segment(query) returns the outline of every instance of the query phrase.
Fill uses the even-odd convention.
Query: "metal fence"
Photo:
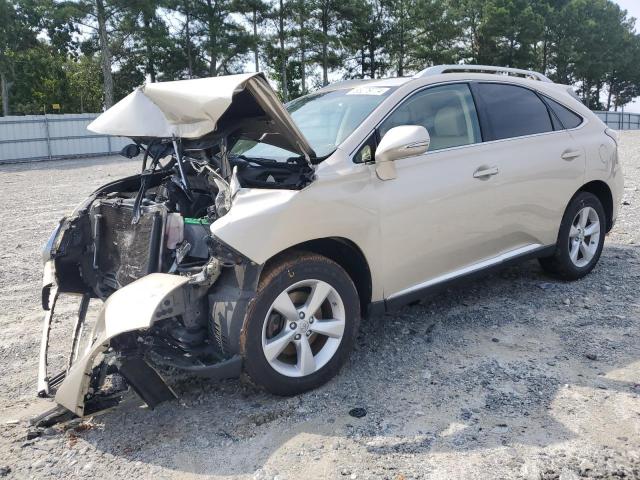
[[[59,115],[36,115],[0,117],[0,164],[7,163],[105,155],[118,153],[125,144],[130,143],[127,139],[94,134],[86,129],[87,125],[99,114],[61,114]]]
[[[640,130],[640,114],[632,113],[613,112],[603,111],[595,111],[594,113],[609,127],[616,130]]]
[[[0,117],[0,164],[44,160],[117,154],[129,141],[124,138],[94,134],[85,128],[99,114],[61,114],[59,115],[36,115]],[[617,130],[640,130],[640,114],[629,113],[596,111],[596,115],[611,128]]]

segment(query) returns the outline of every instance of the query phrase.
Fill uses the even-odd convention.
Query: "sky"
[[[622,8],[628,11],[628,15],[637,19],[636,26],[636,31],[640,33],[640,0],[612,0],[616,3]],[[625,107],[625,111],[640,113],[640,98],[637,98],[634,102],[630,104]]]
[[[636,18],[636,19],[640,19],[640,2],[637,0],[614,0],[620,7],[628,11],[629,15]]]

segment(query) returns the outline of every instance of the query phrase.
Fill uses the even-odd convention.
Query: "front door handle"
[[[496,175],[500,172],[499,171],[498,167],[480,167],[473,173],[473,177],[476,178],[481,179]]]
[[[570,161],[582,155],[582,152],[578,150],[566,150],[566,151],[562,153],[561,158],[565,160]]]

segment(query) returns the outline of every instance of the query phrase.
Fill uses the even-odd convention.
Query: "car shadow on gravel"
[[[93,419],[93,427],[77,433],[103,453],[184,473],[229,475],[250,474],[264,466],[276,452],[291,452],[292,461],[311,461],[345,448],[378,457],[490,449],[496,447],[522,445],[544,447],[576,438],[609,422],[609,430],[625,431],[625,415],[613,416],[623,398],[640,394],[640,387],[625,372],[640,359],[638,336],[640,312],[637,286],[640,275],[640,248],[607,244],[600,265],[587,277],[575,283],[558,282],[544,275],[535,261],[511,268],[384,316],[364,320],[354,354],[339,376],[324,387],[293,398],[274,397],[238,381],[211,384],[199,379],[182,379],[173,383],[181,398],[151,411],[132,401]],[[354,418],[348,412],[356,406],[366,409],[366,417]],[[617,442],[616,438],[602,438],[602,442]],[[592,405],[601,415],[589,414]]]

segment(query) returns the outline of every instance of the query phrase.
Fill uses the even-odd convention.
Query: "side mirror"
[[[390,180],[396,178],[396,173],[394,161],[404,158],[425,154],[430,144],[430,137],[426,128],[422,126],[410,125],[393,127],[383,137],[375,153],[376,171],[377,176],[382,180]]]
[[[120,155],[124,157],[132,159],[132,158],[137,157],[140,153],[140,148],[138,145],[134,144],[128,144],[121,150]]]

